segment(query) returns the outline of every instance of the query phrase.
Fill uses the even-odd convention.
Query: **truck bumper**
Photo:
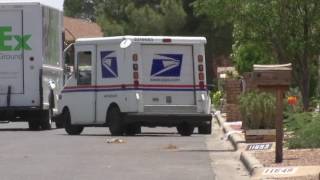
[[[31,107],[33,108],[27,107],[7,107],[5,108],[0,108],[0,121],[27,121],[30,119],[37,117],[39,117],[43,111],[43,110],[38,107]]]
[[[130,113],[124,115],[125,122],[129,124],[132,123],[137,123],[143,126],[149,126],[153,127],[158,126],[170,127],[174,127],[180,124],[185,123],[197,127],[197,126],[206,125],[211,125],[212,118],[212,114],[168,114],[170,115],[164,114],[144,114],[134,113]]]

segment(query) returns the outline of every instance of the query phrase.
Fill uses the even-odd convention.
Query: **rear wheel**
[[[54,117],[54,121],[55,121],[56,128],[64,128],[65,126],[65,118],[64,120],[63,115],[58,115]]]
[[[71,118],[70,114],[68,110],[64,110],[62,115],[64,120],[65,120],[66,124],[65,122],[65,131],[70,135],[77,135],[81,134],[82,130],[83,132],[84,127],[82,126],[76,125],[72,125],[71,122]]]
[[[208,124],[202,125],[198,127],[198,133],[201,134],[211,134],[211,128],[212,130],[211,124],[212,123]]]
[[[51,128],[52,121],[51,120],[52,114],[50,114],[50,110],[51,109],[47,110],[41,112],[40,121],[42,123],[40,123],[42,130],[50,130]]]
[[[28,120],[29,129],[33,131],[40,130],[40,124],[38,120],[39,119],[32,119]]]
[[[106,117],[111,119],[109,120],[110,124],[109,129],[112,136],[120,136],[124,134],[124,130],[123,119],[119,108],[117,107],[112,107],[108,112],[108,117]]]
[[[194,127],[189,124],[185,123],[183,123],[179,125],[178,124],[177,129],[178,133],[182,136],[189,136],[193,134],[194,128]]]

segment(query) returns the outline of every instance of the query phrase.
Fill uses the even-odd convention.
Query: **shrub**
[[[291,131],[293,132],[293,136],[288,140],[287,144],[289,148],[320,148],[320,117],[318,113],[304,112],[306,113],[298,113],[290,115],[289,118],[285,120],[285,124],[286,128],[287,131]]]
[[[216,91],[216,92],[212,94],[212,99],[211,97],[212,101],[212,102],[215,108],[219,109],[219,108],[221,104],[221,99],[223,96],[223,95],[222,91]]]
[[[284,120],[284,125],[286,129],[286,131],[291,131],[295,132],[302,129],[313,120],[313,114],[309,112],[305,112],[301,113],[286,113],[287,118],[285,119]]]
[[[243,123],[245,129],[274,129],[275,127],[276,99],[274,95],[270,93],[254,91],[250,92],[248,92],[241,95],[240,96],[239,102],[241,115],[242,115]]]

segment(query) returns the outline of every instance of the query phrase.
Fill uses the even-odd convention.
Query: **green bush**
[[[245,129],[274,129],[275,127],[275,123],[276,103],[276,99],[274,95],[273,94],[264,92],[252,91],[253,92],[248,92],[241,95],[240,96],[239,102],[241,115],[242,115],[243,123]]]
[[[285,113],[287,117],[284,120],[284,126],[286,129],[286,131],[290,131],[295,132],[302,129],[313,120],[313,113],[308,112],[304,112],[302,113]]]
[[[223,96],[223,95],[222,91],[217,91],[214,93],[212,93],[212,99],[211,97],[212,101],[212,102],[215,108],[218,109],[220,107],[221,103],[221,99]]]
[[[286,131],[290,131],[293,132],[293,136],[288,140],[287,144],[289,148],[320,148],[320,116],[318,113],[306,112],[304,113],[298,113],[290,115],[285,121],[285,123]]]

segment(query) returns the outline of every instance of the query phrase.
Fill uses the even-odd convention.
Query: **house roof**
[[[71,42],[72,42],[79,38],[86,38],[99,37],[103,37],[103,33],[100,26],[97,24],[96,23],[81,19],[79,19],[68,17],[64,17],[65,38],[66,41]]]

